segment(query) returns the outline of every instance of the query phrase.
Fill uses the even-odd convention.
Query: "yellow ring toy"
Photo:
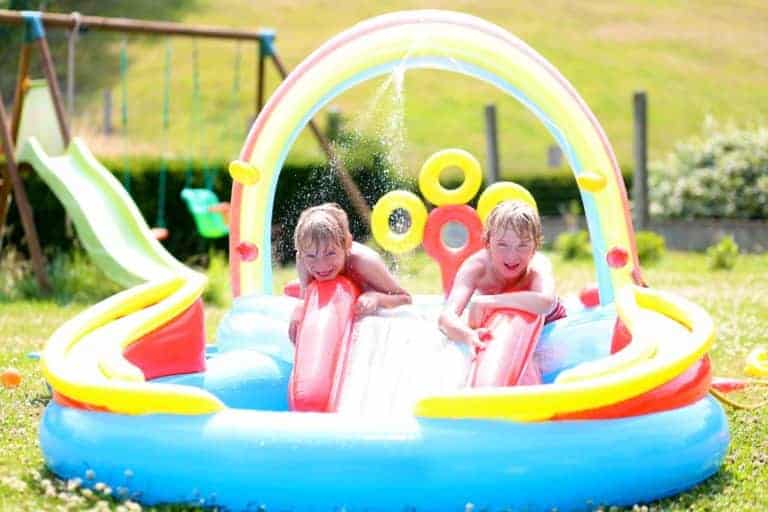
[[[396,190],[386,194],[379,199],[373,209],[371,217],[371,227],[374,238],[381,247],[390,252],[397,254],[405,253],[414,249],[422,242],[427,216],[427,210],[421,199],[410,191]],[[410,217],[410,226],[405,233],[399,234],[392,231],[389,225],[389,218],[396,209],[404,209]]]
[[[744,373],[754,377],[768,377],[768,348],[761,346],[754,348],[748,356],[746,362]]]
[[[498,182],[486,188],[479,198],[477,209],[478,214],[482,222],[484,223],[489,214],[500,202],[507,200],[518,200],[529,204],[538,213],[536,201],[528,190],[517,183],[509,182]]]
[[[419,187],[422,194],[428,201],[437,206],[456,204],[464,204],[468,202],[476,195],[480,188],[482,180],[482,173],[480,164],[474,156],[466,151],[459,149],[446,149],[432,154],[423,165],[419,174]],[[464,178],[460,186],[455,189],[447,189],[440,184],[439,178],[442,171],[447,168],[453,166],[457,167],[462,171]]]

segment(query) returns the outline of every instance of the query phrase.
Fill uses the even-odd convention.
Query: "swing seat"
[[[215,211],[221,203],[216,195],[213,191],[206,189],[198,189],[186,188],[182,190],[181,195],[187,206],[195,221],[196,227],[201,236],[208,238],[218,238],[229,234],[229,227],[220,211]]]

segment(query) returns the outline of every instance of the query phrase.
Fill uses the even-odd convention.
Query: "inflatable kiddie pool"
[[[707,394],[710,378],[707,352],[713,340],[713,321],[700,307],[674,295],[643,286],[623,183],[612,150],[596,119],[568,82],[540,55],[503,29],[472,16],[444,11],[416,11],[390,14],[368,20],[335,37],[309,56],[280,86],[253,125],[238,161],[231,168],[233,179],[230,265],[235,303],[218,329],[216,349],[206,349],[200,296],[205,285],[203,276],[169,267],[168,278],[154,279],[109,298],[66,322],[49,340],[42,357],[43,372],[55,394],[41,421],[40,442],[47,465],[62,478],[81,478],[88,486],[103,481],[118,495],[150,504],[170,502],[215,505],[230,509],[303,510],[455,510],[469,503],[486,509],[583,509],[605,504],[627,505],[654,500],[688,489],[719,470],[730,439],[723,410]],[[430,337],[442,297],[416,297],[415,304],[355,323],[330,392],[310,404],[339,412],[291,412],[288,399],[295,356],[286,336],[288,318],[296,299],[272,295],[270,232],[272,203],[280,167],[299,131],[320,108],[352,85],[392,71],[395,67],[447,69],[487,81],[517,98],[543,122],[564,150],[580,188],[594,252],[600,304],[589,308],[570,305],[568,317],[541,328],[535,355],[544,375],[542,385],[464,388],[455,379],[463,360],[460,347]],[[389,389],[371,377],[356,396],[350,389],[377,370],[362,363],[379,348],[390,345],[407,353],[424,345],[435,350],[403,359],[383,357],[382,368],[412,368],[406,375],[430,375],[419,395],[393,378]],[[321,316],[328,304],[349,308],[348,286],[341,280],[311,289],[312,311]],[[403,397],[389,405],[366,399],[365,394]],[[314,323],[319,337],[330,328]],[[441,374],[437,359],[452,371]]]

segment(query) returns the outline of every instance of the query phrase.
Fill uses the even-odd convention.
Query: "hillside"
[[[609,1],[571,2],[567,0],[469,1],[410,2],[400,1],[361,2],[341,9],[337,2],[272,0],[257,3],[240,0],[197,1],[175,18],[190,23],[254,28],[271,27],[277,31],[277,51],[290,69],[327,39],[358,21],[389,11],[424,7],[460,10],[488,19],[520,37],[556,66],[577,89],[603,125],[623,166],[632,166],[632,92],[640,90],[648,91],[650,159],[661,159],[677,141],[699,133],[707,115],[743,126],[765,123],[768,99],[768,4],[760,0],[743,0],[724,6],[716,0],[690,2],[660,1]],[[165,44],[161,38],[129,37],[129,138],[97,136],[101,120],[101,93],[79,97],[75,130],[90,139],[97,153],[119,153],[125,151],[206,154],[213,158],[229,159],[236,155],[254,108],[255,49],[250,44],[242,44],[241,83],[237,113],[233,110],[231,97],[235,44],[225,42],[199,41],[202,124],[192,127],[192,42],[186,38],[173,39],[171,130],[167,139],[162,136],[161,121]],[[444,72],[418,70],[407,72],[402,93],[399,97],[388,77],[358,86],[333,102],[355,128],[388,141],[394,160],[412,173],[431,152],[451,145],[466,148],[485,161],[483,106],[489,102],[498,105],[502,168],[507,176],[546,168],[546,149],[554,141],[541,124],[517,102],[488,85],[466,77]],[[93,32],[83,38],[81,45],[102,44],[114,53],[111,84],[116,104],[121,94],[116,54],[120,41]],[[312,139],[303,134],[288,159],[296,161],[322,158]],[[268,91],[277,85],[276,73],[269,67]],[[119,126],[119,105],[114,106],[113,122]]]

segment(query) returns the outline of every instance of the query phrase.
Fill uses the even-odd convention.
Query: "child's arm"
[[[295,344],[299,327],[304,315],[304,299],[307,287],[311,279],[309,274],[302,260],[297,253],[296,260],[296,270],[298,275],[300,287],[299,301],[294,308],[289,323],[289,338],[291,342]]]
[[[510,292],[494,295],[481,295],[473,298],[472,303],[479,306],[498,308],[509,308],[518,309],[535,314],[546,315],[550,313],[554,306],[554,298],[539,292],[527,291],[520,291],[518,292]]]
[[[410,304],[412,301],[410,296],[407,292],[399,293],[383,293],[375,291],[367,291],[359,296],[356,302],[355,307],[356,313],[361,316],[373,313],[380,308],[386,309],[396,307],[400,305]]]
[[[373,313],[379,308],[392,308],[397,306],[411,303],[412,299],[409,293],[403,289],[389,271],[378,253],[367,247],[355,244],[352,263],[354,270],[365,282],[371,289],[360,295],[356,303],[356,314],[363,315]]]
[[[295,306],[290,319],[289,324],[289,332],[288,332],[290,341],[295,344],[298,333],[299,328],[304,316],[304,303],[301,299]]]
[[[299,298],[302,299],[304,298],[306,289],[311,280],[309,273],[306,268],[302,260],[297,253],[296,260],[296,270],[298,275],[300,287],[300,293]]]
[[[525,291],[511,292],[492,295],[483,295],[475,297],[471,302],[484,307],[504,307],[520,309],[531,313],[545,315],[549,314],[556,305],[555,284],[551,263],[544,255],[537,253],[531,262],[529,271],[533,274],[529,290]]]
[[[438,327],[449,339],[466,342],[474,350],[485,347],[486,343],[481,340],[482,330],[474,330],[460,318],[476,288],[476,284],[484,270],[484,264],[480,258],[473,256],[464,262],[457,273],[450,293],[438,320]]]

